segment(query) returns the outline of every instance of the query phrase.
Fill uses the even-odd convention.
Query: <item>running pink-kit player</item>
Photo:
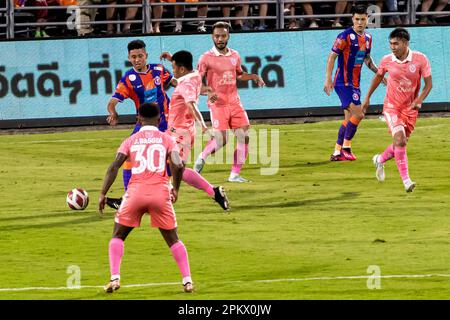
[[[244,81],[254,80],[259,86],[264,86],[264,82],[261,77],[255,74],[248,74],[243,71],[241,65],[241,59],[238,52],[227,47],[229,37],[230,25],[225,22],[216,22],[212,28],[212,38],[215,46],[201,56],[197,67],[199,72],[202,77],[206,77],[207,85],[211,87],[214,93],[214,98],[208,100],[208,106],[210,110],[212,126],[214,130],[214,138],[209,141],[205,148],[196,161],[194,168],[197,172],[201,172],[205,163],[205,159],[211,154],[223,147],[227,142],[227,134],[229,129],[233,130],[237,138],[237,147],[234,153],[234,161],[228,181],[233,182],[248,182],[248,180],[240,176],[241,169],[248,155],[249,132],[250,124],[247,114],[243,107],[238,94],[236,83],[237,79]]]
[[[193,69],[193,58],[191,53],[187,51],[181,50],[172,55],[166,51],[160,56],[172,62],[172,67],[173,73],[177,80],[177,85],[171,97],[170,108],[168,123],[168,133],[175,138],[180,151],[184,166],[188,162],[195,138],[196,132],[195,122],[198,122],[202,129],[203,134],[208,130],[203,118],[197,107],[198,100],[202,90],[211,89],[207,87],[203,87],[202,78],[198,71]],[[196,171],[185,167],[183,175],[183,181],[196,188],[204,191],[211,197],[225,210],[229,210],[229,203],[224,188],[221,186],[215,187],[212,185]]]
[[[409,178],[407,153],[406,148],[407,142],[414,129],[419,110],[424,100],[428,95],[432,88],[431,68],[428,58],[422,53],[416,51],[412,51],[409,47],[410,36],[407,30],[403,28],[397,28],[391,32],[389,39],[392,54],[384,56],[380,64],[378,73],[373,79],[367,95],[363,104],[363,109],[366,110],[370,103],[370,98],[380,83],[386,73],[388,73],[387,93],[384,101],[383,112],[391,134],[393,137],[393,143],[387,147],[383,154],[378,154],[373,157],[373,161],[376,168],[376,176],[379,181],[384,181],[385,177],[384,166],[385,162],[394,157],[406,191],[411,193],[417,184]],[[421,81],[423,77],[425,85],[419,96]]]
[[[106,194],[115,180],[119,169],[127,159],[132,163],[132,176],[121,204],[116,214],[113,236],[109,243],[110,281],[104,288],[107,293],[112,293],[120,288],[120,266],[124,251],[124,241],[133,228],[139,227],[144,214],[150,214],[151,220],[151,226],[159,229],[169,247],[182,275],[182,281],[185,292],[192,292],[193,288],[187,251],[183,243],[178,239],[177,230],[177,223],[174,209],[172,203],[177,200],[183,169],[183,165],[179,153],[177,144],[171,136],[158,130],[158,126],[160,115],[160,108],[156,102],[142,104],[138,111],[138,120],[142,126],[140,130],[125,140],[119,148],[115,159],[108,169],[99,198],[99,211],[102,213],[106,203]],[[169,178],[166,171],[167,160],[170,164],[173,180],[173,188],[169,189]]]

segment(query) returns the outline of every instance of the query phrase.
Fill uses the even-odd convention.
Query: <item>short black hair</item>
[[[401,39],[408,41],[410,40],[410,35],[408,31],[404,28],[399,27],[395,29],[390,33],[389,38],[390,39],[396,38]]]
[[[368,14],[367,11],[367,6],[363,4],[356,4],[352,9],[352,16],[356,14]]]
[[[187,71],[192,71],[193,69],[193,57],[191,53],[188,51],[183,50],[176,52],[172,57],[172,61],[179,67],[184,67],[189,70]]]
[[[146,47],[145,43],[141,40],[134,40],[128,43],[128,52],[132,51],[130,50],[141,49],[145,49]]]
[[[229,34],[231,28],[229,23],[222,21],[218,21],[220,22],[216,22],[212,27],[212,33],[214,33],[214,30],[217,28],[222,28],[226,29]]]
[[[155,118],[159,118],[160,114],[160,111],[158,103],[154,102],[149,102],[151,103],[143,103],[143,104],[139,106],[138,113],[141,117],[149,119]]]

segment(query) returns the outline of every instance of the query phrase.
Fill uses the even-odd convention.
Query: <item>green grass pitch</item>
[[[105,173],[121,141],[130,134],[131,129],[61,132],[51,134],[1,135],[0,140],[0,253],[0,299],[316,299],[447,299],[450,295],[450,191],[450,118],[423,118],[418,120],[417,126],[408,146],[409,168],[412,179],[418,183],[413,194],[405,194],[394,160],[386,164],[386,180],[383,184],[376,181],[371,157],[385,148],[391,140],[385,124],[376,119],[362,121],[352,147],[359,160],[352,162],[330,163],[328,159],[334,145],[339,121],[330,121],[308,124],[278,125],[257,125],[255,129],[279,129],[279,147],[280,169],[275,175],[260,175],[260,164],[245,165],[242,174],[253,181],[248,184],[234,184],[225,182],[231,165],[206,165],[203,174],[212,183],[225,185],[233,209],[228,215],[203,193],[183,184],[175,207],[179,226],[179,236],[187,247],[196,291],[190,295],[182,293],[179,272],[169,250],[158,231],[149,227],[148,218],[144,217],[141,228],[134,230],[125,243],[125,253],[121,270],[123,287],[111,296],[103,293],[102,286],[109,280],[108,247],[113,225],[113,211],[109,208],[102,218],[97,211],[97,199]],[[85,211],[71,211],[65,203],[66,192],[75,187],[84,187],[90,194],[90,204]],[[368,289],[368,270],[368,266],[378,266],[381,272],[380,289]],[[71,282],[70,266],[80,267],[81,289],[66,289],[67,281]],[[122,188],[120,173],[110,194],[120,195]]]

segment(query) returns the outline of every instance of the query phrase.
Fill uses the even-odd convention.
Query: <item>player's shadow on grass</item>
[[[95,215],[91,215],[83,217],[76,219],[66,219],[62,221],[34,224],[30,224],[8,225],[0,226],[0,232],[6,233],[10,231],[24,230],[41,229],[39,230],[59,227],[74,226],[80,224],[90,223],[102,220],[101,216]],[[61,214],[58,215],[61,217]],[[38,216],[41,217],[43,216]]]
[[[322,198],[316,199],[308,199],[297,201],[293,201],[270,203],[262,203],[254,205],[234,205],[233,210],[243,209],[247,210],[251,209],[274,208],[284,208],[299,207],[307,205],[314,205],[322,203],[328,203],[333,201],[337,201],[337,202],[356,198],[361,194],[358,192],[345,192],[340,195],[335,197]]]
[[[80,215],[76,212],[67,214],[67,211],[55,211],[54,213],[50,213],[39,215],[40,214],[35,214],[26,216],[22,216],[22,215],[10,217],[0,218],[0,222],[9,221],[13,221],[17,220],[21,221],[28,220],[46,218],[60,217],[64,215],[69,217],[71,216],[75,217]]]

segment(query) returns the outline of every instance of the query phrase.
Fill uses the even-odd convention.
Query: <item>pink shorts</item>
[[[139,227],[144,214],[149,213],[151,217],[151,226],[157,228],[168,230],[171,230],[177,227],[176,215],[170,198],[169,188],[168,185],[156,185],[152,186],[146,185],[142,185],[137,188],[133,188],[131,184],[123,197],[121,205],[115,215],[115,222],[128,227]]]
[[[175,138],[177,145],[179,149],[180,156],[183,162],[187,163],[189,159],[190,155],[190,152],[194,144],[195,136],[195,130],[182,129],[178,128],[169,128],[168,130],[171,136]]]
[[[210,108],[211,120],[213,129],[219,130],[236,129],[251,125],[246,112],[240,103],[238,104],[223,106],[213,106]]]
[[[393,137],[395,133],[394,127],[402,126],[405,130],[405,134],[408,139],[414,130],[418,115],[418,111],[414,111],[414,110],[406,112],[402,112],[401,110],[392,108],[384,108],[383,113],[389,128],[389,131]]]

